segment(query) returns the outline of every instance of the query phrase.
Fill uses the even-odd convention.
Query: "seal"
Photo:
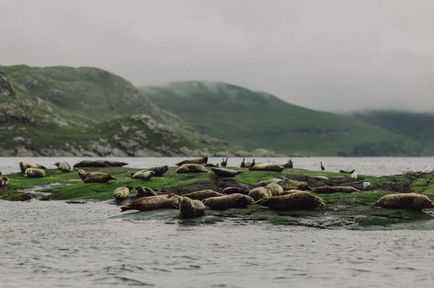
[[[31,163],[19,162],[20,169],[23,174],[27,168],[36,168],[45,170],[48,169],[44,166],[39,164],[33,163]]]
[[[69,172],[73,171],[73,169],[71,165],[65,161],[61,161],[59,162],[55,162],[54,164],[60,171],[65,172]]]
[[[116,161],[100,160],[84,160],[74,164],[73,168],[74,166],[75,168],[92,167],[122,167],[129,164],[129,163]]]
[[[271,183],[265,186],[265,188],[270,192],[272,196],[277,196],[281,194],[284,190],[279,184],[275,183]]]
[[[116,178],[109,174],[104,172],[87,172],[81,169],[77,173],[84,183],[106,183],[111,180],[115,180]]]
[[[225,187],[222,192],[225,194],[233,194],[237,193],[242,194],[248,194],[249,190],[245,188],[241,187]]]
[[[394,194],[388,194],[382,197],[372,205],[375,206],[379,206],[383,208],[403,209],[407,209],[420,210],[427,208],[433,208],[433,204],[429,197],[425,195],[414,193],[398,193]]]
[[[145,197],[140,198],[125,206],[121,207],[121,212],[129,210],[136,210],[143,211],[161,209],[178,209],[179,205],[179,200],[180,196],[172,194],[167,195],[161,195]]]
[[[293,167],[293,162],[290,158],[288,161],[288,162],[283,165],[281,165],[285,168],[287,168],[292,169]]]
[[[203,216],[206,209],[205,205],[199,200],[191,200],[190,198],[184,197],[180,197],[179,204],[179,214],[180,218],[191,218]]]
[[[293,180],[285,178],[273,178],[268,180],[259,182],[255,185],[264,186],[265,186],[271,183],[275,183],[280,185],[284,190],[289,190],[294,189],[305,190],[309,188],[308,182]]]
[[[155,172],[151,170],[141,170],[131,175],[132,179],[149,180],[155,175]]]
[[[341,170],[343,169],[339,170],[339,173],[347,174],[351,174],[355,172],[355,169],[351,170]]]
[[[185,164],[206,164],[208,161],[208,156],[204,156],[200,158],[199,158],[183,160],[183,161],[177,163],[176,166],[181,166]]]
[[[312,192],[317,193],[347,193],[360,192],[360,190],[354,187],[350,186],[319,186],[321,187],[316,187],[312,189]]]
[[[27,168],[24,173],[24,176],[30,178],[39,178],[47,176],[44,169],[36,168]]]
[[[124,187],[119,187],[114,190],[114,197],[118,200],[122,200],[127,199],[129,195],[132,188],[131,186],[122,186]]]
[[[9,183],[9,178],[6,176],[1,176],[0,179],[0,187],[6,187]]]
[[[184,197],[187,197],[194,200],[202,200],[208,198],[222,196],[225,194],[220,193],[210,189],[205,189],[207,190],[203,190],[192,192],[185,194],[181,195]]]
[[[321,198],[314,195],[308,192],[304,191],[299,191],[301,192],[296,192],[290,193],[286,195],[276,196],[269,198],[264,198],[256,202],[257,204],[269,207],[270,209],[279,210],[296,210],[313,209],[319,207],[325,207],[325,202]]]
[[[251,171],[271,171],[280,172],[285,168],[281,165],[277,164],[259,163],[261,164],[256,164],[248,169]]]
[[[208,198],[203,200],[203,203],[208,207],[215,210],[225,210],[231,208],[244,208],[249,205],[253,203],[254,203],[254,199],[251,197],[247,195],[239,194],[235,193],[235,194],[226,195],[217,197]]]
[[[155,167],[149,168],[144,170],[153,171],[154,173],[153,177],[163,177],[163,176],[169,169],[169,168],[166,164],[165,166]]]
[[[216,177],[234,177],[239,174],[243,172],[242,171],[238,171],[230,169],[224,168],[219,168],[211,167],[210,169],[212,170]]]
[[[240,168],[249,168],[255,166],[255,159],[252,160],[252,162],[245,162],[245,158],[244,157],[240,165]]]
[[[200,164],[184,164],[182,165],[176,169],[176,173],[195,173],[206,172],[208,171],[204,165]]]
[[[141,197],[156,196],[158,195],[154,190],[150,188],[142,187],[139,186],[135,188],[136,190],[136,197],[141,198]]]
[[[255,201],[257,201],[264,198],[268,198],[272,197],[272,195],[270,191],[267,188],[263,187],[256,187],[258,188],[251,189],[248,194],[248,196],[252,197]]]

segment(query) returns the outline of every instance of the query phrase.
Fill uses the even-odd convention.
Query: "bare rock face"
[[[8,80],[8,79],[4,73],[0,72],[0,96],[11,97],[15,97],[15,93],[14,90]]]

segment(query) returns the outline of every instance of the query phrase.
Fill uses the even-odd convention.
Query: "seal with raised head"
[[[78,168],[89,167],[122,167],[129,164],[129,163],[116,161],[102,160],[84,160],[74,164],[73,168],[74,167]]]
[[[131,191],[132,187],[128,185],[128,186],[119,187],[114,190],[114,197],[118,200],[122,200],[127,199]]]
[[[110,174],[103,172],[96,172],[98,171],[92,172],[87,172],[81,169],[77,173],[84,183],[106,183],[111,180],[114,180],[117,179]]]
[[[179,200],[180,196],[172,194],[167,195],[161,195],[145,197],[140,198],[125,206],[121,207],[121,212],[129,210],[137,210],[141,211],[161,209],[178,209],[179,205]]]
[[[9,178],[6,176],[1,176],[0,179],[0,187],[6,187],[9,183]]]
[[[65,172],[69,172],[73,171],[73,169],[71,165],[65,161],[58,161],[60,162],[55,162],[54,164],[60,171]]]
[[[204,156],[200,158],[199,158],[183,160],[183,161],[176,163],[176,166],[181,166],[185,164],[203,164],[203,165],[207,163],[208,161],[208,156]]]
[[[254,199],[251,197],[247,195],[239,194],[235,193],[235,194],[226,195],[217,197],[208,198],[203,200],[204,204],[211,209],[218,210],[225,210],[231,208],[244,208],[249,205],[253,203],[254,203]]]
[[[248,196],[252,197],[255,201],[257,201],[264,198],[268,198],[272,196],[271,192],[265,187],[256,187],[258,188],[254,188],[249,191]]]
[[[154,171],[154,177],[163,177],[165,173],[169,170],[169,167],[166,165],[158,167],[152,167],[144,170],[153,171]]]
[[[398,193],[394,194],[388,194],[382,197],[372,205],[384,208],[405,209],[409,209],[420,210],[428,208],[433,208],[433,204],[429,197],[425,195],[414,193]]]
[[[264,198],[256,202],[257,204],[269,207],[270,209],[279,210],[297,210],[312,209],[325,206],[325,202],[321,198],[314,195],[308,192],[304,191],[290,193],[286,195],[276,196],[268,198]]]
[[[222,196],[225,194],[220,193],[210,189],[205,189],[207,190],[203,190],[192,192],[185,194],[181,195],[184,197],[187,197],[194,200],[202,200],[208,198]]]
[[[248,169],[251,171],[270,171],[281,172],[284,168],[282,165],[276,164],[262,163],[258,163]]]
[[[189,198],[185,197],[180,197],[179,204],[179,214],[181,218],[191,218],[203,216],[206,209],[205,205],[199,200],[193,200]]]
[[[135,188],[136,190],[136,197],[140,198],[143,197],[156,196],[158,195],[153,189],[145,187],[143,187],[139,186]]]
[[[39,178],[47,176],[44,169],[36,168],[27,168],[24,173],[24,176],[30,178]]]
[[[244,194],[248,194],[249,190],[245,188],[241,187],[225,187],[222,192],[225,194],[232,194],[237,193]]]
[[[184,164],[182,165],[176,169],[176,173],[195,173],[206,172],[208,171],[204,165],[200,164]]]
[[[243,172],[241,171],[237,171],[232,169],[222,168],[211,167],[210,169],[212,170],[215,175],[215,176],[220,177],[234,177]]]
[[[155,175],[155,172],[151,170],[140,170],[140,171],[133,173],[131,177],[132,177],[132,179],[149,180]]]
[[[319,186],[321,187],[316,187],[312,189],[312,192],[317,193],[347,193],[360,192],[360,190],[354,187],[350,186]]]
[[[113,194],[116,200],[122,200],[127,199],[130,193],[130,188],[132,187],[121,186],[123,187],[119,187],[114,190]]]
[[[32,163],[19,162],[20,170],[24,173],[26,169],[30,168],[34,168],[46,170],[47,168],[44,166],[40,164]]]

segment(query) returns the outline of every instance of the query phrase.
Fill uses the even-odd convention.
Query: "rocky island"
[[[289,189],[285,183],[304,183],[297,189],[308,190],[313,195],[320,197],[327,205],[310,210],[275,210],[256,204],[250,205],[242,209],[228,209],[223,211],[207,209],[204,216],[191,220],[200,223],[212,223],[223,220],[228,217],[234,217],[244,221],[262,221],[282,225],[302,225],[323,228],[336,228],[343,227],[351,229],[367,228],[376,225],[386,225],[431,219],[433,215],[430,209],[421,210],[407,209],[386,209],[372,206],[376,201],[388,194],[413,192],[430,197],[434,196],[433,172],[413,172],[400,175],[379,177],[360,175],[355,179],[347,173],[338,173],[326,171],[315,171],[293,168],[286,168],[281,171],[251,171],[247,168],[229,168],[241,172],[233,177],[218,177],[209,168],[208,172],[194,173],[176,173],[176,167],[170,167],[163,177],[153,177],[149,180],[132,179],[132,175],[140,170],[126,167],[90,167],[84,169],[89,172],[96,171],[110,174],[115,178],[107,183],[84,183],[77,173],[77,169],[68,173],[55,169],[46,169],[44,177],[36,178],[25,177],[22,172],[6,175],[9,180],[6,186],[0,188],[0,198],[4,200],[25,201],[34,198],[42,200],[64,200],[70,203],[86,203],[86,201],[105,201],[117,205],[124,205],[135,199],[135,195],[123,201],[115,201],[113,194],[116,188],[126,186],[153,189],[158,194],[169,194],[184,195],[192,192],[209,189],[224,194],[227,187],[236,187],[249,190],[267,185],[268,183],[283,181],[282,187]],[[141,213],[149,213],[150,217],[161,217],[160,213],[146,211]],[[171,210],[170,217],[178,217],[176,212]]]

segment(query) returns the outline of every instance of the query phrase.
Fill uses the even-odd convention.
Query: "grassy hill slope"
[[[221,141],[198,132],[175,116],[157,107],[130,83],[120,77],[100,69],[87,67],[74,68],[68,67],[50,67],[42,68],[20,65],[16,66],[0,66],[0,136],[3,140],[0,144],[0,155],[79,155],[100,156],[111,155],[115,156],[132,155],[175,155],[200,154],[209,151],[227,150],[228,146]]]
[[[178,116],[200,131],[207,134],[226,141],[231,144],[236,144],[251,148],[260,146],[282,153],[301,153],[311,155],[411,155],[416,153],[416,144],[409,138],[363,122],[351,117],[340,116],[329,113],[315,111],[287,103],[269,94],[249,90],[238,86],[221,83],[216,83],[193,81],[172,83],[166,86],[142,88],[143,93],[160,107]]]
[[[355,114],[356,118],[362,121],[382,128],[398,134],[404,135],[413,139],[417,142],[418,148],[421,154],[430,155],[434,155],[434,114],[405,112],[401,111],[372,111],[368,112]]]

